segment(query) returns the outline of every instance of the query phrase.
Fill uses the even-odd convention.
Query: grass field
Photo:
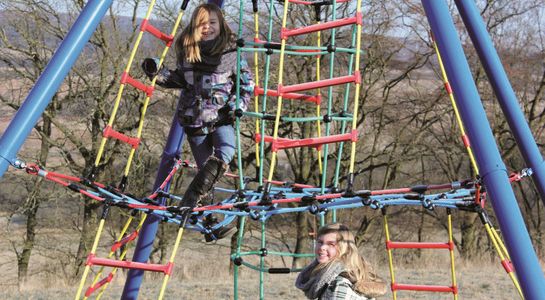
[[[168,284],[164,299],[234,299],[233,277],[229,272],[229,248],[226,240],[215,244],[204,244],[197,233],[189,233],[181,246],[176,259],[174,273]],[[8,245],[2,243],[1,267],[4,279],[0,279],[0,299],[74,299],[80,278],[68,279],[59,274],[34,272],[30,281],[19,290],[15,284],[16,274],[15,255],[9,251]],[[498,262],[492,262],[487,254],[483,259],[477,262],[465,263],[458,259],[456,267],[456,277],[459,289],[459,299],[519,299],[517,292],[508,276]],[[396,256],[395,275],[397,283],[444,285],[451,285],[450,268],[447,251],[439,251],[441,254],[423,252],[421,258],[413,259],[410,263],[402,261],[407,258],[401,253]],[[264,299],[305,299],[303,293],[294,287],[296,273],[290,274],[264,274]],[[241,266],[238,294],[240,299],[259,299],[260,292],[259,283],[259,273]],[[159,294],[163,276],[158,274],[146,274],[139,295],[139,299],[156,299]],[[390,277],[384,248],[376,249],[367,249],[363,250],[374,264],[382,277],[390,282]],[[399,291],[397,299],[453,299],[453,294],[447,293],[411,292]],[[112,283],[107,289],[101,299],[120,299],[125,279],[125,272],[118,272]],[[270,266],[282,267],[280,258],[267,257],[266,263]],[[393,299],[390,292],[380,299]],[[92,279],[88,278],[85,289]]]

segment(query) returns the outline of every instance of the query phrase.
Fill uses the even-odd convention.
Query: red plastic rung
[[[505,259],[501,261],[501,263],[507,273],[512,273],[514,270],[513,266],[510,260]]]
[[[86,291],[85,296],[86,297],[90,297],[94,291],[95,291],[107,283],[111,282],[111,281],[113,278],[113,273],[109,273],[109,275],[94,285],[89,287]]]
[[[391,285],[393,291],[394,290],[400,290],[421,291],[438,292],[442,292],[457,293],[457,288],[453,286],[447,286],[425,285],[421,285],[403,284],[399,284],[395,283]]]
[[[333,78],[320,80],[318,81],[304,83],[287,86],[278,85],[278,90],[280,95],[284,95],[285,93],[296,92],[300,91],[320,88],[338,85],[349,83],[357,83],[360,78],[359,72],[354,72],[354,74],[350,75]]]
[[[152,96],[154,89],[154,87],[146,85],[143,83],[131,77],[127,72],[123,72],[120,83],[123,84],[128,84],[146,93],[147,96],[150,97]]]
[[[116,242],[112,245],[111,250],[113,252],[117,251],[121,246],[126,244],[135,239],[138,235],[138,231],[134,231],[129,235],[119,241]]]
[[[352,133],[342,134],[322,137],[301,139],[299,140],[279,140],[273,141],[272,147],[272,151],[276,151],[282,149],[294,148],[299,147],[316,147],[321,146],[325,144],[347,141],[352,141]]]
[[[453,92],[451,86],[449,82],[445,82],[444,85],[446,90],[449,95],[451,95]]]
[[[104,129],[103,134],[103,136],[107,138],[110,137],[114,138],[131,145],[133,149],[137,149],[140,143],[140,139],[136,138],[132,138],[128,136],[114,130],[111,126],[107,125]]]
[[[161,272],[169,275],[172,270],[172,263],[168,263],[167,265],[153,264],[143,263],[139,262],[125,261],[121,261],[112,259],[100,258],[96,257],[94,254],[88,255],[87,265],[95,265],[113,267],[127,269],[135,269],[147,271]]]
[[[463,143],[466,148],[470,147],[470,143],[469,139],[467,135],[463,135],[462,138]]]
[[[320,31],[335,28],[358,23],[358,16],[353,16],[355,17],[350,17],[336,20],[307,26],[299,28],[292,29],[282,28],[281,31],[281,39],[287,39],[288,37]]]
[[[289,0],[290,3],[305,5],[315,5],[316,3],[315,1],[311,1],[295,0]],[[351,0],[338,0],[335,2],[340,3],[347,2]]]
[[[274,138],[271,136],[269,136],[265,135],[264,140],[264,141],[269,143],[274,141]],[[255,135],[255,140],[256,142],[260,142],[261,140],[261,134],[257,133]],[[291,141],[291,139],[285,138],[277,138],[278,141]]]
[[[313,102],[317,104],[320,104],[321,100],[321,96],[319,95],[310,95],[295,93],[284,93],[282,96],[287,99],[300,100],[311,102]],[[271,89],[267,90],[267,96],[279,97],[279,94],[277,90],[269,90]],[[254,89],[255,96],[256,95],[264,95],[264,88],[261,88],[257,86]]]
[[[396,242],[388,241],[386,244],[386,248],[389,249],[451,249],[452,247],[451,243],[447,242],[448,243],[432,242]]]
[[[166,34],[162,32],[158,29],[152,25],[150,24],[148,19],[144,19],[141,24],[141,31],[146,31],[153,35],[154,36],[164,41],[168,47],[170,47],[173,41],[174,37],[171,35]]]

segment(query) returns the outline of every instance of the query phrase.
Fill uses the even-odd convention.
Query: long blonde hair
[[[222,53],[233,39],[233,34],[226,21],[220,8],[216,5],[212,3],[206,3],[196,7],[193,13],[189,24],[188,24],[177,38],[175,42],[175,49],[178,62],[182,62],[184,58],[189,63],[201,62],[201,55],[199,43],[202,39],[202,35],[200,30],[198,30],[200,24],[207,22],[210,15],[213,11],[217,16],[220,27],[220,31],[216,43],[213,47],[210,54],[216,55]]]
[[[313,272],[314,273],[335,263],[340,263],[344,264],[346,277],[354,284],[356,291],[369,297],[376,297],[386,294],[386,283],[376,274],[371,266],[359,253],[356,245],[354,236],[347,226],[339,223],[335,223],[321,227],[318,231],[317,238],[327,234],[336,233],[336,246],[337,254],[335,258],[326,263],[318,264]]]

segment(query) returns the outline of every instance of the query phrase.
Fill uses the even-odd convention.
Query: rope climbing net
[[[360,106],[362,29],[362,1],[311,1],[291,0],[280,2],[272,0],[260,6],[256,0],[252,1],[254,36],[252,41],[245,38],[242,27],[246,22],[245,1],[239,1],[237,66],[245,53],[252,53],[255,70],[254,111],[242,111],[239,100],[240,86],[236,86],[237,100],[234,114],[237,143],[237,171],[226,175],[238,180],[237,189],[215,188],[231,196],[216,204],[189,209],[174,205],[183,198],[169,191],[171,180],[180,169],[194,167],[190,162],[178,159],[172,162],[172,167],[157,189],[148,195],[139,198],[126,192],[132,161],[141,141],[147,109],[155,90],[156,77],[146,84],[131,74],[132,66],[144,34],[150,34],[164,43],[159,60],[159,66],[163,63],[171,46],[189,1],[184,1],[170,33],[164,33],[152,25],[150,17],[156,2],[152,0],[141,24],[139,33],[124,70],[109,120],[105,127],[93,170],[81,178],[45,170],[37,165],[18,163],[16,167],[66,187],[89,198],[104,203],[104,210],[76,297],[81,297],[86,279],[92,266],[101,266],[84,295],[85,299],[97,291],[102,294],[118,268],[137,269],[165,274],[159,297],[163,298],[166,286],[173,269],[175,256],[185,228],[208,234],[240,218],[237,247],[231,258],[235,265],[235,299],[238,298],[238,266],[245,266],[260,272],[260,298],[263,299],[263,273],[290,273],[299,269],[265,267],[264,256],[273,254],[296,257],[309,257],[313,254],[305,254],[267,251],[264,232],[266,221],[274,215],[308,211],[320,218],[320,223],[324,225],[326,213],[332,212],[332,220],[336,221],[336,210],[363,207],[379,210],[383,213],[393,295],[399,290],[414,290],[452,293],[456,300],[458,292],[454,272],[452,230],[449,212],[449,241],[445,243],[407,243],[390,241],[386,209],[395,206],[420,206],[430,211],[436,208],[459,209],[479,213],[507,272],[520,292],[507,253],[484,211],[485,192],[478,181],[471,179],[435,185],[421,185],[404,188],[377,190],[359,190],[355,188],[356,144],[361,133],[358,129],[358,111]],[[450,250],[452,266],[452,284],[448,286],[421,286],[396,283],[391,251],[398,248],[429,248]],[[168,263],[164,265],[125,261],[128,243],[136,239],[145,219],[150,216],[178,225],[179,231]],[[318,164],[315,169],[318,180],[316,186],[279,180],[276,169],[282,158],[281,151],[307,147],[308,164]],[[103,160],[108,141],[113,139],[128,145],[129,151],[120,183],[116,187],[96,182],[95,178]],[[116,130],[116,118],[125,90],[129,85],[145,94],[136,135],[131,136]],[[110,206],[134,211],[110,251],[107,258],[100,258],[95,254]],[[250,176],[244,172],[250,169],[243,165],[242,122],[254,119],[255,171]],[[241,252],[246,218],[261,222],[261,250]],[[446,90],[453,105],[463,140],[477,175],[478,170],[446,76],[438,49],[434,43]],[[314,74],[311,81],[301,83],[295,75],[286,73],[287,64],[296,65],[302,61],[311,61]],[[290,11],[297,10],[314,13],[314,24],[288,24]],[[261,39],[259,11],[266,6],[268,18],[265,39]],[[220,223],[210,226],[203,221],[209,214],[220,214],[225,216]],[[132,220],[139,212],[141,219],[132,234],[127,232]],[[274,26],[273,18],[277,10],[283,11],[280,29]],[[529,169],[511,175],[511,181],[517,181],[530,174]],[[243,259],[250,255],[259,256],[259,262],[256,266]],[[297,45],[309,37],[315,37],[315,45]],[[349,35],[348,41],[336,39],[339,32]],[[285,114],[287,104],[301,108]],[[112,271],[101,280],[104,267],[111,267]],[[338,11],[349,11],[349,16],[337,17]],[[346,180],[346,187],[340,188],[341,178]],[[116,259],[111,258],[122,249],[122,254]],[[340,61],[346,62],[346,67],[338,68]],[[240,68],[235,81],[240,81]],[[323,76],[322,70],[327,70],[327,76]]]

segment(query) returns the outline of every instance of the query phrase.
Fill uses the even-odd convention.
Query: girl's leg
[[[191,149],[192,154],[199,169],[201,169],[204,164],[210,155],[212,155],[213,149],[211,141],[211,137],[208,135],[200,135],[196,136],[188,136],[187,139]]]
[[[236,144],[235,132],[233,126],[229,125],[225,125],[217,128],[212,134],[212,141],[214,149],[214,155],[228,165],[234,157]]]

